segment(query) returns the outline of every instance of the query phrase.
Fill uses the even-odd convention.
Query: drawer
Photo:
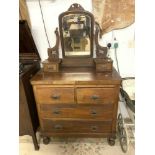
[[[109,64],[96,64],[96,70],[100,72],[108,71],[112,71],[112,64],[108,63]]]
[[[63,133],[96,133],[111,132],[112,126],[112,122],[111,120],[107,121],[90,121],[74,120],[70,121],[66,120],[57,120],[43,119],[43,131],[46,132]]]
[[[96,67],[96,71],[99,72],[111,72],[112,70],[113,65],[113,61],[110,59],[103,59],[97,58],[95,59]]]
[[[37,99],[38,103],[47,104],[47,103],[50,104],[68,103],[74,103],[74,88],[68,88],[48,87],[44,86],[46,87],[37,87],[36,92]]]
[[[93,106],[95,105],[57,105],[41,104],[40,107],[40,113],[42,118],[73,118],[90,119],[101,119],[103,120],[112,119],[113,113],[113,104],[97,105]]]
[[[59,71],[59,67],[58,64],[45,64],[47,65],[43,64],[43,68],[44,72],[58,72]]]
[[[116,99],[117,95],[117,91],[115,91],[115,88],[78,88],[76,89],[77,97],[77,102],[80,104],[86,104],[84,103],[92,104],[96,104],[100,103],[101,104],[110,103],[114,103]]]

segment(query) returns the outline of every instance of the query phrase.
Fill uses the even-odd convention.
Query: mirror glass
[[[71,14],[63,16],[62,21],[62,28],[63,40],[65,56],[69,57],[70,56],[90,56],[91,52],[91,39],[90,41],[91,35],[91,18],[87,15],[82,14],[78,13],[80,14]]]

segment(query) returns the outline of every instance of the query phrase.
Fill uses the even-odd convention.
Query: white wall
[[[118,42],[118,48],[116,52],[117,52],[118,61],[120,73],[122,77],[133,76],[135,76],[134,67],[135,52],[134,49],[134,24],[132,24],[132,25],[126,28],[119,30],[115,30],[104,35],[103,36],[101,41],[100,41],[102,45],[106,45],[109,42],[113,42],[115,36]],[[116,65],[114,49],[111,49],[110,51],[110,55],[113,60],[114,60],[114,65],[116,69]]]
[[[116,37],[119,43],[119,47],[117,51],[118,58],[120,71],[122,77],[129,76],[134,76],[134,24],[129,27],[124,29],[118,30],[108,33],[102,37],[102,40],[100,40],[101,45],[106,45],[107,42],[111,41],[113,37]],[[77,3],[81,4],[84,8],[84,9],[89,11],[92,12],[92,0],[41,0],[41,4],[44,17],[44,19],[50,44],[51,47],[55,45],[55,36],[54,32],[56,27],[58,27],[58,17],[60,13],[67,10],[72,3]],[[37,48],[41,57],[42,61],[46,59],[47,59],[47,49],[49,46],[46,37],[40,11],[39,4],[38,0],[27,0],[27,3],[31,21],[32,29],[32,34],[34,38]],[[111,52],[111,56],[114,61],[114,67],[115,65],[114,51],[112,48]],[[60,50],[60,56],[62,55],[61,51],[61,47]]]

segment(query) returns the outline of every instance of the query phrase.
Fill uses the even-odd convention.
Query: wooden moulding
[[[61,60],[61,59],[56,60],[58,61],[49,61],[47,58],[46,60],[42,62],[43,66],[43,71],[46,72],[59,72],[59,67]]]
[[[112,72],[113,64],[113,63],[112,59],[108,58],[103,59],[105,58],[97,58],[95,59],[94,59],[96,66],[96,71],[99,72]]]

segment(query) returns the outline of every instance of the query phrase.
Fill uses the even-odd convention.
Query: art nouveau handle
[[[92,131],[96,131],[97,130],[97,126],[92,126],[91,129]]]
[[[58,115],[62,112],[60,111],[57,109],[56,108],[53,112],[53,114],[54,114]]]
[[[95,116],[97,113],[96,111],[92,110],[91,113],[91,115]]]
[[[91,99],[95,100],[99,99],[99,96],[95,95],[94,95],[90,97],[92,98]]]
[[[56,125],[53,127],[57,130],[58,130],[62,129],[62,125]]]
[[[60,95],[55,95],[51,96],[52,99],[56,100],[60,99]]]

